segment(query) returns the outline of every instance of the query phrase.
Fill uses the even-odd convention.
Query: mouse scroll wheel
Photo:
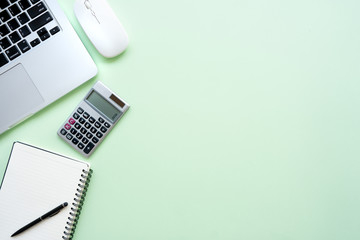
[[[87,0],[87,1],[84,2],[85,5],[87,9],[91,9],[92,7],[91,3]]]

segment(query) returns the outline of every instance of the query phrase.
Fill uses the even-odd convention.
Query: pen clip
[[[40,217],[39,219],[42,221],[47,218],[53,217],[54,216],[60,212],[60,210],[57,210],[59,211],[52,213],[54,214],[48,215],[46,214]]]
[[[56,215],[60,212],[60,210],[56,212],[49,216],[50,217],[52,217]]]

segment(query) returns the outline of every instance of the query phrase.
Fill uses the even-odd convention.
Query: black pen
[[[23,232],[31,227],[44,220],[47,218],[51,217],[55,215],[61,211],[59,210],[61,210],[67,206],[69,204],[66,202],[64,203],[50,211],[37,219],[28,224],[17,231],[13,234],[10,236],[13,237]]]

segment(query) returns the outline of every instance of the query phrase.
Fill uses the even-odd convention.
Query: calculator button
[[[74,137],[72,135],[68,133],[66,136],[67,139],[70,140]]]
[[[93,133],[94,133],[98,130],[97,129],[93,127],[89,130]]]
[[[104,133],[108,130],[104,127],[101,127],[100,131]]]
[[[88,139],[84,137],[82,140],[83,143],[86,144],[90,141]]]
[[[110,124],[106,122],[105,124],[104,122],[104,126],[108,128],[110,128],[111,125]]]
[[[91,126],[91,124],[87,122],[86,122],[84,126],[85,126],[85,128],[89,129]]]
[[[82,125],[83,124],[85,123],[85,119],[81,118],[80,117],[79,121]]]
[[[99,139],[100,138],[104,135],[102,133],[98,132],[97,131],[96,135]]]
[[[68,123],[64,125],[66,126],[64,126],[66,130],[68,130],[72,127],[68,124]]]
[[[84,152],[87,154],[91,152],[91,150],[96,146],[94,144],[90,142],[91,143],[87,143],[89,144],[85,147]]]
[[[63,135],[64,135],[68,132],[64,129],[65,128],[61,129],[60,133]]]
[[[76,145],[79,143],[79,142],[80,141],[75,138],[73,138],[72,143]]]
[[[103,118],[99,117],[98,121],[101,123],[104,123],[105,122]]]
[[[93,133],[92,135],[90,132],[86,134],[86,137],[90,139],[93,137]]]
[[[87,132],[87,130],[86,129],[82,127],[80,131],[81,133],[85,135]]]
[[[97,128],[98,128],[102,125],[98,122],[95,122],[94,126]]]
[[[68,122],[72,125],[75,124],[76,121],[72,118],[70,118]]]
[[[90,117],[89,120],[90,123],[94,123],[95,121],[96,120],[92,117]]]
[[[81,127],[82,126],[78,123],[77,122],[74,126],[76,129],[80,129]]]
[[[77,131],[73,128],[69,131],[74,135],[78,134],[77,133]]]
[[[79,149],[83,149],[85,146],[81,143],[79,143],[78,146]]]
[[[82,139],[83,135],[81,133],[77,133],[76,137],[80,140]]]
[[[77,110],[78,113],[81,114],[85,111],[83,109],[79,107]]]
[[[79,119],[80,115],[76,113],[73,114],[74,119]]]
[[[98,122],[97,122],[93,125],[98,128],[102,125]]]
[[[88,119],[90,115],[86,112],[83,114],[83,117],[86,119]]]
[[[97,143],[100,141],[95,137],[92,139],[92,142],[96,144]]]

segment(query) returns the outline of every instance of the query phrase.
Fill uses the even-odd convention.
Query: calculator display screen
[[[90,103],[98,110],[101,112],[107,117],[113,121],[114,121],[121,115],[121,111],[120,111],[117,109],[104,98],[99,94],[95,91],[92,91],[86,100]]]

